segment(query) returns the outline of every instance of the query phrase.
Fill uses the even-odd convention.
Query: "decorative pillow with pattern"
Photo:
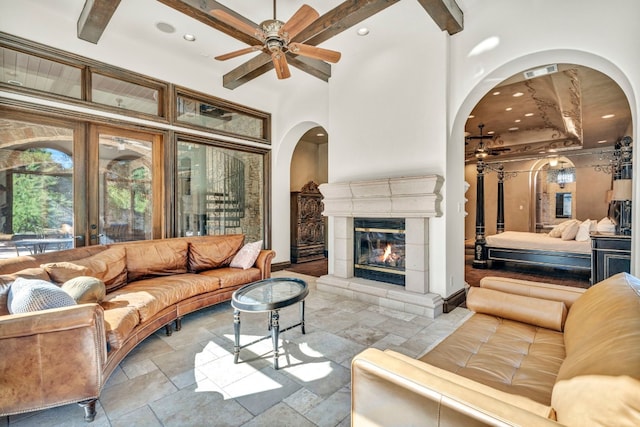
[[[61,288],[54,284],[43,280],[18,277],[11,286],[8,297],[8,308],[10,313],[24,313],[47,309],[71,306],[76,304],[75,300]]]
[[[261,239],[260,241],[249,243],[243,246],[234,257],[230,263],[230,267],[246,269],[250,268],[254,265],[257,258],[261,250],[263,242]]]

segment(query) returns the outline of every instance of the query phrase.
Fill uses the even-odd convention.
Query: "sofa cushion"
[[[551,392],[560,366],[565,357],[564,344],[562,333],[539,327],[483,314],[475,313],[472,317],[425,355],[420,358],[422,361],[505,392],[515,394],[529,398],[544,405],[551,405]]]
[[[573,305],[567,317],[564,337],[567,355],[558,374],[558,381],[582,375],[629,375],[640,380],[640,317],[640,280],[626,273],[620,273],[590,287]]]
[[[210,236],[194,237],[189,239],[189,269],[193,272],[198,272],[224,266],[228,266],[234,256],[242,246],[244,239],[244,235],[222,235],[220,236]]]
[[[172,276],[159,276],[140,280],[130,283],[125,287],[107,295],[103,303],[103,307],[116,307],[124,304],[137,310],[141,322],[146,322],[159,312],[172,305],[196,295],[214,291],[220,288],[220,281],[214,277],[209,277],[197,274],[188,273]]]
[[[127,273],[126,256],[124,247],[112,247],[94,255],[84,258],[68,262],[56,262],[44,264],[41,267],[45,269],[53,280],[58,283],[63,283],[73,278],[81,276],[92,276],[104,281],[107,293],[124,286],[127,282]]]
[[[591,426],[602,426],[633,427],[640,426],[640,380],[626,376],[584,375],[565,380],[559,381],[554,387],[552,398],[552,405],[556,411],[557,420],[563,425],[574,427]]]
[[[560,301],[554,301],[526,296],[511,294],[486,288],[470,287],[467,298],[467,307],[471,310],[478,313],[483,313],[505,318],[559,331],[561,332],[567,315],[567,310],[565,304]]]
[[[186,273],[187,267],[188,241],[181,239],[167,239],[144,242],[128,243],[126,246],[126,258],[128,281],[132,282],[139,279],[147,277],[172,275]]]
[[[135,307],[128,306],[126,302],[120,301],[112,303],[107,301],[101,304],[104,310],[105,332],[111,350],[120,349],[125,341],[131,334],[133,330],[140,322],[140,318],[138,312]]]
[[[101,280],[91,276],[80,276],[69,280],[61,285],[61,289],[68,293],[78,304],[87,303],[98,303],[102,301],[106,294],[106,289],[105,284]]]
[[[250,268],[254,265],[262,247],[263,242],[261,239],[260,241],[249,243],[243,246],[233,258],[230,263],[230,267],[246,269]]]
[[[258,268],[242,269],[226,267],[201,272],[201,275],[218,278],[220,283],[220,288],[227,288],[247,284],[261,279],[261,272]]]
[[[46,281],[35,279],[26,279],[18,276],[11,286],[8,297],[8,308],[10,313],[24,313],[55,308],[64,307],[77,304],[72,297],[55,284]]]
[[[9,291],[10,291],[11,285],[17,277],[21,277],[29,279],[36,279],[48,281],[50,280],[49,276],[43,268],[27,268],[11,274],[6,274],[0,275],[0,316],[10,314],[7,303]]]
[[[535,282],[524,280],[491,276],[485,276],[480,281],[480,288],[492,289],[513,294],[521,295],[557,301],[562,301],[569,309],[576,300],[584,293],[585,289],[547,283]]]

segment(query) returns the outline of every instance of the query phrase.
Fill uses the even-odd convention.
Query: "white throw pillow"
[[[576,235],[575,238],[576,241],[588,241],[590,238],[590,234],[592,226],[592,220],[588,219],[581,223],[580,225]]]
[[[605,217],[598,222],[597,227],[597,231],[603,233],[614,233],[615,231],[615,225],[611,220],[610,218],[606,217]]]
[[[561,237],[563,232],[571,223],[575,221],[576,220],[566,220],[556,225],[549,233],[549,237],[559,238]]]
[[[570,224],[566,227],[562,233],[561,238],[563,240],[574,240],[578,232],[581,222],[579,221],[575,221]]]
[[[231,262],[230,267],[238,268],[247,269],[251,268],[254,264],[261,250],[263,241],[261,239],[260,241],[249,243],[243,246],[234,257]]]

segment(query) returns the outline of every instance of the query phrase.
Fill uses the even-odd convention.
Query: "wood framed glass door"
[[[162,237],[162,156],[159,152],[162,138],[159,134],[136,131],[111,126],[91,125],[90,130],[88,157],[89,185],[88,192],[89,196],[88,216],[89,244],[102,244],[125,241],[154,239]]]

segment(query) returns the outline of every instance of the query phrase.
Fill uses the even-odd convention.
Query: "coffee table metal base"
[[[235,338],[234,353],[234,363],[238,364],[239,354],[240,350],[263,340],[270,338],[272,339],[273,347],[274,348],[273,363],[275,369],[279,369],[278,357],[279,357],[278,345],[279,339],[279,334],[296,327],[301,326],[301,330],[302,334],[305,334],[305,323],[304,319],[305,303],[303,299],[300,303],[300,322],[290,326],[281,330],[279,326],[279,309],[269,311],[269,323],[268,328],[271,332],[270,334],[262,337],[247,344],[240,346],[240,314],[241,310],[234,309],[234,334]]]

